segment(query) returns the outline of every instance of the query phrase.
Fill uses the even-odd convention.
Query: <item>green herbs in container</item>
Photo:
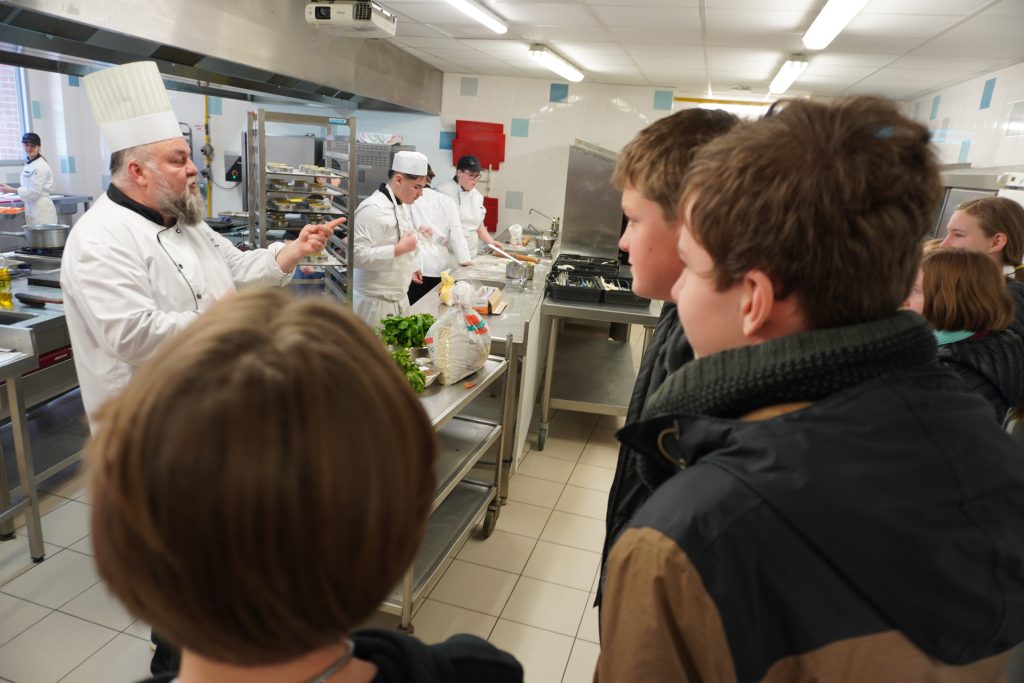
[[[386,318],[381,321],[381,326],[378,330],[378,335],[388,346],[402,348],[412,348],[424,346],[424,340],[430,327],[434,324],[435,320],[434,316],[430,314],[414,314],[406,316],[394,316]]]

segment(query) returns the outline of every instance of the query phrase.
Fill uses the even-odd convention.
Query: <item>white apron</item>
[[[25,208],[25,225],[56,224],[58,219],[54,203],[50,197],[53,185],[53,173],[46,161],[41,155],[26,163],[21,176],[20,185],[17,189],[17,193],[23,201]]]
[[[353,270],[353,311],[372,328],[378,327],[383,317],[401,313],[410,306],[407,294],[413,273],[421,267],[417,250],[395,257],[394,247],[405,232],[415,232],[409,205],[395,203],[388,192],[377,190],[360,204],[354,215],[353,236],[354,247]]]

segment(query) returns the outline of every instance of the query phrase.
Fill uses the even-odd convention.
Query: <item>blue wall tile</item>
[[[478,78],[462,77],[460,81],[460,94],[464,96],[477,96],[478,92]]]
[[[72,87],[80,87],[80,78],[75,75],[68,75],[68,85]]]
[[[937,95],[933,97],[930,113],[929,120],[933,120],[937,118],[941,99],[941,95]]]
[[[60,156],[60,162],[61,174],[65,174],[69,173],[69,168],[68,157],[64,156]]]
[[[208,98],[208,103],[209,111],[210,115],[222,115],[222,98],[220,97],[212,96]]]
[[[673,91],[661,90],[654,91],[653,106],[653,110],[671,110],[673,105]]]
[[[569,88],[568,84],[556,83],[552,83],[550,86],[549,102],[567,102],[568,98],[568,92]]]
[[[979,109],[983,110],[990,107],[997,78],[992,78],[985,81]]]
[[[912,117],[915,121],[918,117],[920,112],[921,103],[920,101],[916,101],[913,106]]]
[[[41,108],[41,103],[37,100],[31,100],[31,106],[32,118],[37,119],[42,119]]]
[[[961,142],[958,163],[967,163],[971,146],[971,140],[965,140]]]
[[[520,191],[506,191],[505,196],[505,208],[510,209],[522,209],[524,193]]]
[[[451,150],[453,146],[453,141],[455,137],[455,132],[441,131],[440,134],[439,145],[439,149],[447,150]]]
[[[514,137],[528,137],[529,133],[529,119],[523,119],[511,118],[510,135]]]

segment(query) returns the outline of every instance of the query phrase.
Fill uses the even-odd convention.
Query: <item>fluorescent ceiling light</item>
[[[769,93],[773,95],[780,95],[786,92],[799,77],[808,66],[808,62],[804,59],[793,57],[785,62],[769,85]]]
[[[829,0],[820,12],[803,37],[802,41],[805,48],[812,50],[821,50],[828,46],[836,37],[865,6],[869,0]]]
[[[536,44],[530,46],[529,51],[532,58],[545,67],[566,79],[572,82],[578,82],[583,80],[584,76],[582,72],[572,64],[545,46]]]
[[[508,29],[507,24],[491,12],[472,0],[447,0],[449,4],[458,9],[476,21],[498,34],[505,34]]]

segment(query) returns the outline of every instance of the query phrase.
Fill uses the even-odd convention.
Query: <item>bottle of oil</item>
[[[13,300],[12,296],[10,271],[6,259],[0,258],[0,309],[4,309],[9,310],[13,308]]]

